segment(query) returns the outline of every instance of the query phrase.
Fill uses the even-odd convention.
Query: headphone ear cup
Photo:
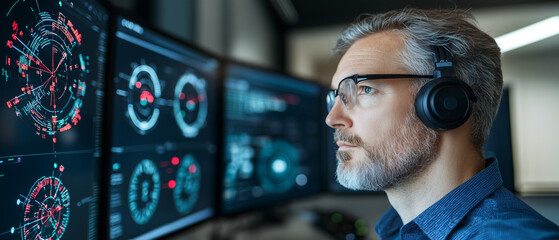
[[[464,82],[455,78],[437,78],[426,83],[419,91],[415,100],[415,105],[416,113],[420,120],[428,127],[435,130],[448,130],[456,128],[462,125],[468,119],[471,114],[471,100],[474,93],[469,86]]]

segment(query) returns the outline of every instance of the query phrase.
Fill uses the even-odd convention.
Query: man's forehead
[[[383,32],[372,34],[355,42],[342,57],[338,65],[336,72],[333,76],[331,86],[334,90],[338,87],[338,83],[343,79],[354,74],[394,74],[407,72],[401,65],[400,54],[404,45],[401,34],[393,31],[389,32]]]

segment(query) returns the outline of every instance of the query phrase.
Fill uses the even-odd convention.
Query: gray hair
[[[500,60],[500,49],[493,38],[477,28],[475,20],[471,14],[463,10],[452,9],[437,9],[429,10],[408,8],[379,14],[368,14],[362,15],[342,32],[341,36],[332,52],[343,54],[358,40],[374,33],[388,31],[394,31],[400,33],[403,37],[405,45],[400,57],[403,65],[411,74],[432,74],[434,69],[431,45],[442,46],[452,54],[457,77],[471,86],[478,99],[473,106],[471,118],[472,128],[470,135],[470,142],[477,148],[481,150],[489,135],[490,129],[498,109],[502,92],[503,81]],[[428,79],[423,79],[412,86],[412,90],[416,93],[419,89]]]

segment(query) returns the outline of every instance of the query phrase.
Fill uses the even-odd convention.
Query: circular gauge
[[[182,160],[178,169],[177,174],[176,182],[177,184],[173,191],[173,195],[176,208],[179,213],[184,215],[190,212],[194,206],[198,198],[201,182],[201,173],[200,168],[194,157],[191,155],[186,155]]]
[[[2,31],[5,38],[2,52],[6,53],[4,64],[2,69],[8,85],[12,92],[8,97],[7,106],[14,111],[16,115],[32,125],[40,136],[53,135],[53,142],[57,142],[54,134],[68,130],[78,123],[81,118],[80,113],[86,89],[87,76],[89,72],[89,57],[83,53],[83,45],[87,41],[85,37],[81,35],[81,29],[72,23],[73,19],[68,18],[56,11],[52,11],[46,6],[39,11],[39,5],[33,1],[20,1],[15,3],[5,17]]]
[[[258,168],[259,178],[263,189],[272,193],[282,193],[287,191],[294,186],[299,169],[299,155],[297,150],[289,143],[281,140],[270,143],[263,148],[259,156],[258,163]]]
[[[22,239],[60,239],[66,230],[70,216],[70,195],[60,179],[55,177],[43,177],[36,181],[25,200],[24,207],[24,224],[22,232]]]
[[[148,222],[155,212],[159,198],[160,192],[160,177],[155,164],[150,160],[144,159],[137,165],[132,174],[129,186],[128,195],[129,209],[133,220],[138,224],[142,225]]]
[[[161,96],[161,86],[157,75],[154,69],[147,65],[140,65],[133,70],[129,82],[128,107],[127,107],[129,118],[136,129],[140,134],[144,134],[153,128],[157,122],[160,112],[159,107],[155,101]]]
[[[182,75],[175,88],[175,96],[173,106],[174,115],[178,125],[182,132],[184,137],[192,138],[197,136],[200,128],[203,126],[206,120],[208,109],[207,97],[205,88],[206,84],[205,80],[198,77],[192,73],[187,73]]]

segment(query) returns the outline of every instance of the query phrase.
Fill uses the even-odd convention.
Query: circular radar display
[[[51,177],[43,177],[36,181],[25,200],[24,207],[24,224],[22,234],[22,239],[47,239],[49,240],[60,239],[63,235],[67,227],[70,215],[70,196],[68,191],[59,178]]]
[[[258,163],[258,174],[263,189],[272,193],[282,193],[287,191],[293,187],[299,170],[299,155],[297,150],[289,143],[281,140],[270,143],[263,148],[259,156]]]
[[[187,73],[182,75],[175,88],[175,96],[173,106],[174,115],[178,125],[182,132],[184,137],[192,138],[197,136],[200,128],[205,124],[208,111],[207,97],[205,88],[206,84],[205,80],[198,77],[192,73]]]
[[[129,208],[132,218],[136,223],[141,225],[148,222],[155,212],[159,198],[160,192],[160,177],[155,164],[150,160],[144,159],[137,165],[132,174],[129,186],[128,196]]]
[[[194,206],[198,198],[200,189],[201,181],[201,175],[200,168],[194,157],[191,155],[186,155],[182,160],[178,169],[177,174],[176,182],[177,184],[173,191],[174,202],[179,213],[184,215],[190,212]]]
[[[56,11],[40,10],[38,3],[34,1],[17,1],[11,8],[5,17],[2,32],[6,33],[3,47],[6,51],[3,73],[13,92],[6,103],[8,107],[14,111],[17,116],[30,123],[43,138],[47,135],[53,135],[53,142],[57,142],[54,134],[68,130],[78,124],[84,96],[86,92],[86,79],[89,72],[89,56],[83,54],[83,46],[86,36],[82,37],[80,29],[73,23],[73,19],[68,18],[60,12]]]
[[[156,101],[161,95],[161,86],[157,75],[154,69],[147,65],[140,65],[133,70],[129,82],[128,106],[127,109],[128,115],[133,125],[140,134],[144,134],[153,128],[157,122],[160,112],[159,108]]]

